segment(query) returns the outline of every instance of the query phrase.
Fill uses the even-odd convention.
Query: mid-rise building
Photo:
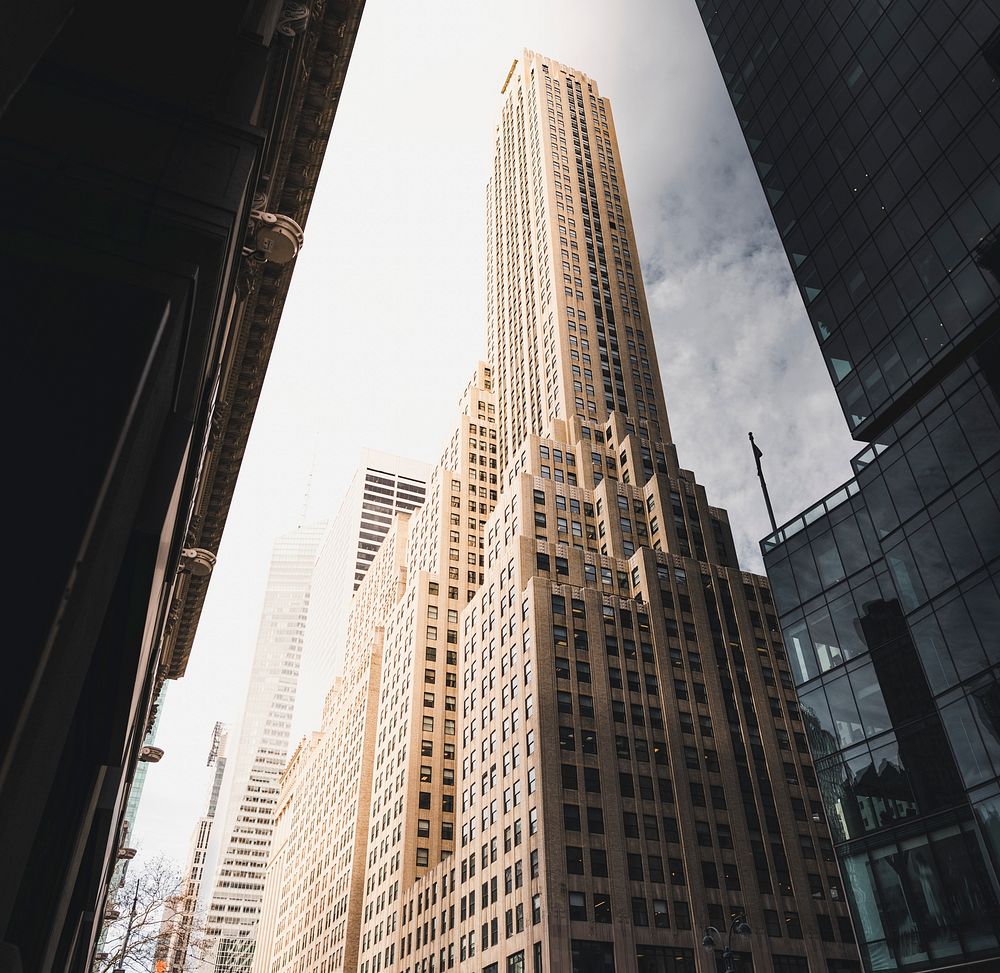
[[[301,747],[283,777],[274,847],[267,872],[264,915],[253,973],[282,973],[294,970],[356,970],[364,928],[394,901],[386,891],[416,877],[415,833],[371,821],[382,809],[408,801],[435,807],[422,813],[420,841],[436,840],[434,861],[454,849],[458,694],[456,676],[459,612],[474,594],[482,579],[482,532],[497,495],[497,454],[494,400],[489,369],[481,364],[461,399],[456,427],[427,482],[427,502],[412,514],[400,511],[355,595],[348,623],[345,670],[328,694],[321,732]],[[411,785],[418,779],[425,794],[419,798]]]
[[[396,512],[411,512],[423,503],[429,468],[426,464],[369,449],[363,449],[359,466],[319,551],[312,581],[313,592],[307,622],[300,677],[292,728],[293,740],[320,727],[325,697],[334,680],[342,671],[352,599],[390,528]]]
[[[1000,10],[989,2],[796,4],[715,0],[698,4],[849,428],[860,444],[852,478],[761,542],[865,966],[869,970],[993,969],[1000,961],[1000,596],[1000,148]]]
[[[312,574],[327,524],[304,525],[278,538],[274,545],[261,616],[260,628],[239,728],[227,759],[220,797],[204,862],[201,895],[208,938],[212,944],[207,963],[215,973],[244,973],[250,969],[278,792],[278,781],[289,755],[290,734],[308,611]]]
[[[368,805],[354,812],[352,881],[360,933],[356,954],[335,951],[345,900],[314,878],[344,844],[311,846],[292,883],[301,904],[276,921],[296,924],[260,973],[425,970],[714,972],[719,957],[701,947],[707,925],[726,931],[743,915],[751,928],[733,941],[745,970],[844,973],[860,967],[786,654],[766,579],[740,571],[727,515],[680,464],[669,430],[610,105],[591,77],[528,51],[507,74],[487,199],[487,362],[467,391],[457,429],[429,483],[427,502],[409,523],[402,594],[383,620],[375,619],[380,673],[375,724],[333,723],[328,729],[370,762]],[[320,828],[330,809],[310,804],[300,834]],[[302,767],[294,784],[293,805],[306,799]],[[337,773],[321,763],[318,778]]]
[[[218,722],[214,726],[207,765],[213,769],[205,812],[198,820],[193,831],[187,859],[181,879],[181,889],[165,910],[165,935],[160,958],[166,963],[163,973],[182,973],[193,968],[200,957],[191,951],[192,939],[197,939],[200,953],[201,931],[197,908],[203,879],[206,857],[225,772],[229,731],[225,724]]]

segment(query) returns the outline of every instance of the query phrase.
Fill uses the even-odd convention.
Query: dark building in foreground
[[[105,893],[120,850],[124,810],[156,696],[165,679],[183,676],[361,14],[362,0],[317,0],[308,6],[271,0],[183,1],[116,9],[72,2],[17,5],[0,14],[0,241],[7,365],[5,467],[9,505],[5,539],[10,577],[0,698],[0,970],[39,973],[86,970],[105,911]]]
[[[852,434],[866,445],[853,462],[855,477],[761,543],[773,589],[865,963],[870,970],[993,969],[1000,960],[1000,404],[1000,279],[1000,84],[1000,9],[984,0],[802,3],[710,0],[698,4]]]

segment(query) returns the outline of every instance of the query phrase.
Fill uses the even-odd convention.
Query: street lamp
[[[731,940],[734,933],[740,935],[751,935],[751,930],[744,915],[737,915],[732,921],[722,951],[722,955],[724,963],[724,973],[735,973],[734,954],[731,948]],[[702,941],[702,945],[707,951],[714,952],[717,947],[716,938],[721,946],[723,939],[723,935],[715,926],[708,926],[705,931],[705,935]]]

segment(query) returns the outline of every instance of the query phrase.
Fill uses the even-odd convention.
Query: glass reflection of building
[[[698,0],[703,19],[852,435],[866,445],[853,462],[855,477],[761,543],[863,957],[869,970],[963,969],[981,961],[1000,963],[1000,474],[1000,242],[1000,8],[984,0],[932,3],[909,0],[807,5],[776,0]]]

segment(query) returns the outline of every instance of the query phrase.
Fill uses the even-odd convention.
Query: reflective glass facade
[[[996,238],[1000,217],[1000,12],[994,3],[911,0],[826,4],[718,1],[698,4],[852,435],[869,444],[854,460],[854,478],[761,543],[863,958],[869,970],[952,969],[1000,955],[1000,337],[1000,247]]]
[[[763,543],[765,558],[827,814],[852,908],[861,951],[870,970],[932,969],[962,960],[1000,953],[1000,883],[1000,592],[1000,415],[994,341],[950,376],[951,394],[930,396],[854,460],[856,477]]]
[[[766,0],[748,5],[734,0],[699,0],[702,15],[848,423],[859,438],[870,438],[920,396],[920,388],[936,367],[947,368],[981,339],[980,329],[996,325],[1000,249],[994,231],[1000,219],[1000,125],[996,76],[1000,62],[1000,12],[986,0],[896,0],[805,4],[791,0]]]

